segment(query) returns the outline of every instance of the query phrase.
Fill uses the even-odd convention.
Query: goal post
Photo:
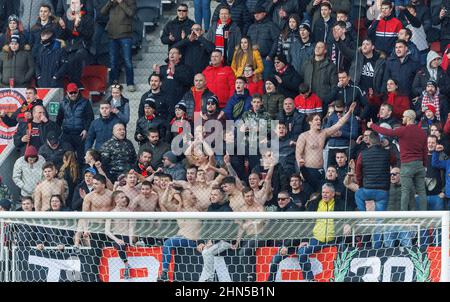
[[[449,232],[450,212],[438,211],[420,212],[407,212],[204,212],[0,212],[0,271],[3,280],[24,281],[121,281],[258,281],[332,281],[336,282],[381,281],[449,281]]]

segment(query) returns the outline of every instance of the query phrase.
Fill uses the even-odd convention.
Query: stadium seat
[[[162,14],[162,4],[160,0],[136,0],[136,8],[137,6],[136,14],[137,16],[143,24],[143,38],[145,35],[145,30],[146,26],[151,25],[156,25],[160,18]]]
[[[81,81],[85,89],[82,94],[84,98],[92,99],[92,101],[96,101],[104,95],[107,87],[107,80],[108,70],[106,66],[102,65],[90,65],[84,67],[82,75]]]

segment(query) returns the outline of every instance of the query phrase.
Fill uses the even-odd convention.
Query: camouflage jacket
[[[255,133],[258,134],[258,135],[254,136],[255,135],[249,135],[249,132],[252,131],[259,129],[259,126],[262,126],[264,120],[265,121],[267,122],[267,132],[266,132],[270,137],[271,125],[271,117],[269,113],[261,109],[257,113],[252,110],[246,111],[242,116],[242,121],[245,122],[246,128],[247,128],[246,133],[246,138],[247,142],[252,138],[254,139],[252,140],[257,140],[259,134],[259,131]]]
[[[119,175],[127,172],[135,166],[137,159],[135,150],[133,145],[131,141],[127,139],[119,140],[114,137],[104,143],[100,149],[102,165],[104,166],[104,169],[107,174],[112,182],[116,181]]]

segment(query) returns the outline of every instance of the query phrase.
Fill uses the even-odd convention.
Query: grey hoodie
[[[430,75],[430,80],[438,81],[437,80],[437,72],[438,68],[432,68],[430,64],[434,59],[439,58],[443,59],[442,58],[439,54],[432,50],[431,49],[427,55],[427,61],[426,66],[428,71]]]

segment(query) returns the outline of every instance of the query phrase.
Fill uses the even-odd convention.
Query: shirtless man
[[[52,195],[62,195],[64,202],[67,197],[68,193],[67,185],[65,181],[57,178],[55,178],[57,171],[55,166],[52,162],[48,162],[44,164],[43,169],[44,180],[38,185],[37,185],[34,193],[35,207],[35,211],[46,211],[50,209],[50,200]]]
[[[323,152],[326,139],[333,135],[345,124],[352,114],[355,108],[357,103],[353,102],[348,111],[336,124],[329,128],[321,129],[321,118],[319,114],[312,114],[307,118],[310,128],[310,130],[301,134],[298,139],[296,145],[296,160],[304,176],[313,187],[314,191],[320,191],[321,181],[323,178]]]
[[[191,183],[184,181],[175,181],[174,184],[180,184],[185,189],[191,189],[194,193],[198,201],[197,207],[198,211],[206,211],[211,203],[210,202],[210,194],[213,188],[218,186],[227,174],[220,174],[211,182],[207,181],[207,173],[201,169],[197,169],[197,177],[195,182]],[[219,171],[223,173],[227,171]]]
[[[233,210],[234,212],[243,211],[241,210],[245,205],[244,196],[243,198],[242,192],[238,187],[236,184],[236,178],[232,176],[228,176],[223,179],[222,186],[223,191],[226,193],[230,202],[230,206]]]
[[[130,170],[126,176],[126,184],[123,186],[118,185],[118,181],[117,183],[116,181],[115,190],[119,190],[125,193],[130,200],[134,200],[139,194],[140,192],[138,188],[136,186],[138,181],[138,177],[136,172],[134,170]]]
[[[162,195],[159,199],[160,203],[159,204],[162,212],[177,212],[181,211],[183,205],[181,196],[180,191],[174,188],[174,183],[172,182],[172,178],[169,174],[165,174],[161,177],[160,186],[164,191]]]
[[[112,199],[112,192],[106,188],[106,179],[103,175],[95,174],[93,182],[93,191],[86,195],[83,202],[82,211],[85,212],[107,212],[111,211],[115,207],[114,203]],[[90,247],[89,236],[90,238],[90,233],[88,229],[89,222],[99,222],[97,221],[79,220],[78,230],[75,236],[74,243],[75,241],[75,246],[79,246],[81,239],[81,234],[83,236],[84,244]]]
[[[159,201],[158,194],[152,190],[152,184],[148,181],[144,181],[141,186],[140,193],[135,199],[133,199],[129,206],[129,210],[136,212],[152,212],[157,211],[158,207],[159,207],[158,203]]]

